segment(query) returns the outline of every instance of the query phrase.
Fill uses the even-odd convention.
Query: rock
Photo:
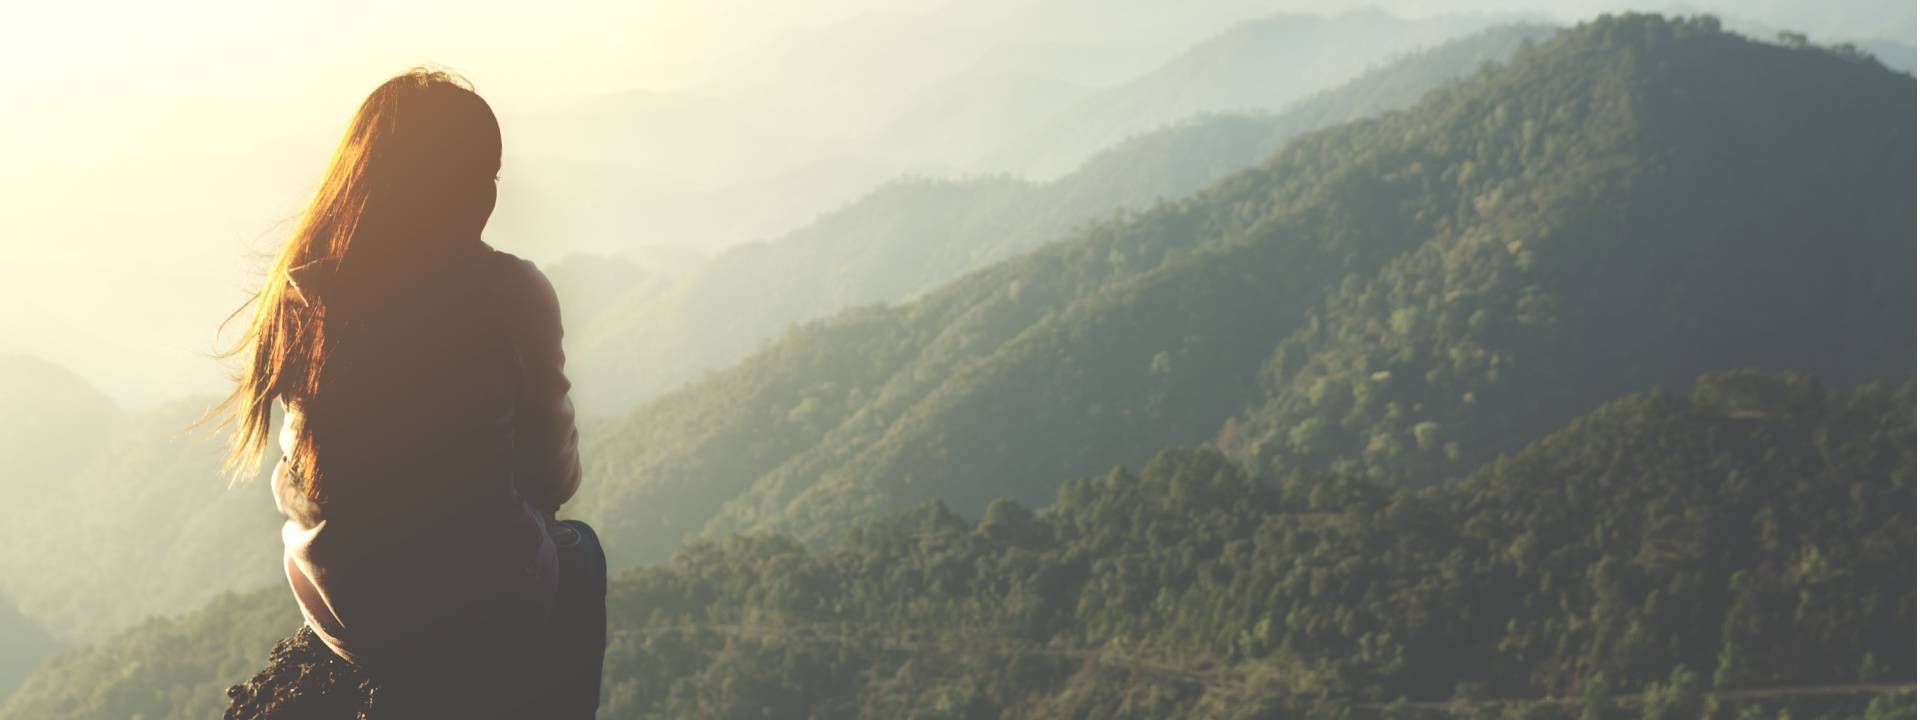
[[[230,720],[378,720],[377,686],[369,677],[331,652],[308,627],[303,627],[291,636],[279,642],[272,651],[268,666],[243,684],[230,687],[227,692],[230,702],[224,717]]]
[[[242,684],[229,687],[226,720],[414,720],[418,718],[460,718],[464,720],[592,717],[591,706],[570,711],[558,690],[574,690],[576,685],[552,685],[553,678],[542,676],[543,658],[529,655],[524,661],[489,673],[454,673],[434,684],[401,690],[382,682],[334,654],[309,627],[305,626],[274,646],[267,667]]]

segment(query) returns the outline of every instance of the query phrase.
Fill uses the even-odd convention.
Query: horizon
[[[1028,18],[1006,0],[817,0],[749,10],[750,2],[560,3],[475,9],[444,2],[288,8],[224,0],[175,9],[142,4],[36,7],[0,36],[0,63],[36,71],[0,75],[0,150],[15,161],[0,170],[0,247],[12,259],[0,268],[0,352],[24,353],[67,367],[130,407],[148,407],[188,394],[220,392],[225,374],[207,355],[221,345],[213,330],[257,282],[257,273],[297,217],[345,122],[368,88],[397,71],[423,63],[460,72],[495,106],[508,140],[500,206],[486,236],[497,246],[549,265],[570,254],[688,253],[706,257],[744,243],[774,240],[895,177],[966,177],[1001,172],[1036,177],[1000,160],[942,157],[938,146],[886,126],[887,118],[926,100],[915,95],[975,72],[976,88],[1041,71],[1077,89],[1112,87],[1148,72],[1239,21],[1282,13],[1333,17],[1372,9],[1411,19],[1466,12],[1574,23],[1611,8],[1719,10],[1725,20],[1805,32],[1819,42],[1888,40],[1913,45],[1913,7],[1876,0],[1854,0],[1851,12],[1820,12],[1830,3],[1645,3],[1467,0],[1452,3],[1241,0],[1194,4],[1165,19],[1154,2],[1123,4],[1089,25],[1073,23],[1092,3],[1058,0]],[[914,47],[887,49],[897,61],[863,68],[855,51],[900,28],[927,28],[965,23],[978,31],[936,33]],[[707,205],[785,193],[790,204],[720,222]],[[631,145],[607,147],[612,117],[637,121]],[[779,189],[804,178],[825,178],[803,197]],[[810,70],[852,73],[828,84],[803,82]],[[810,46],[823,37],[846,41],[848,48]],[[897,147],[868,146],[884,130]],[[582,128],[593,145],[572,144]],[[974,145],[994,142],[990,126]]]
[[[1610,2],[1166,0],[826,0],[756,12],[744,2],[472,8],[436,3],[280,9],[219,0],[186,8],[58,8],[0,32],[0,151],[0,409],[0,720],[406,715],[551,716],[597,699],[601,717],[1465,718],[1914,717],[1915,613],[1916,121],[1914,7],[1880,0],[1741,2],[1743,14],[1599,14]],[[292,348],[244,386],[244,430],[192,422],[228,385],[215,333],[286,239],[363,88],[424,60],[464,74],[499,116],[499,147],[470,96],[423,77],[373,97],[388,128],[360,127],[322,199],[335,245],[305,235],[261,348]],[[417,697],[400,677],[438,667],[486,679]]]

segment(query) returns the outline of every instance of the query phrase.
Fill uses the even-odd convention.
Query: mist
[[[12,160],[0,172],[0,251],[0,350],[33,355],[72,369],[121,401],[140,407],[224,386],[219,321],[245,301],[268,257],[292,227],[358,97],[387,74],[426,62],[465,73],[502,116],[507,148],[500,207],[485,237],[494,245],[549,264],[572,253],[709,255],[740,243],[773,239],[857,198],[889,178],[1007,173],[1042,180],[1070,169],[1093,148],[1053,152],[1044,163],[1022,163],[1056,123],[1102,91],[1146,74],[1237,22],[1278,13],[1337,14],[1376,8],[1409,18],[1478,14],[1494,19],[1564,22],[1635,5],[1594,2],[1315,3],[1250,0],[1197,3],[972,0],[921,4],[816,1],[748,10],[728,4],[568,5],[496,15],[429,3],[374,17],[371,3],[319,10],[269,10],[238,3],[165,11],[134,5],[95,12],[41,7],[7,29],[0,62],[26,70],[0,77],[0,146]],[[1906,47],[1910,66],[1914,7],[1898,2],[1783,2],[1674,5],[1674,12],[1718,12],[1734,26],[1798,29],[1822,40]],[[1350,78],[1364,63],[1285,80],[1304,87],[1327,87]],[[1245,105],[1188,110],[1277,110]]]
[[[230,350],[268,265],[300,218],[352,114],[375,84],[417,65],[460,73],[495,109],[505,141],[497,205],[482,239],[539,265],[559,292],[587,477],[569,513],[597,524],[628,566],[665,562],[688,543],[770,532],[814,549],[883,512],[915,507],[916,537],[948,532],[1026,547],[1066,517],[1023,510],[1127,486],[1122,466],[1152,479],[1309,467],[1373,480],[1505,475],[1492,460],[1589,412],[1645,388],[1701,388],[1685,402],[1621,401],[1716,438],[1727,423],[1791,418],[1911,360],[1910,309],[1882,296],[1911,294],[1910,255],[1899,168],[1871,157],[1888,114],[1770,116],[1843,77],[1833,96],[1877,110],[1909,108],[1915,59],[1915,4],[1902,0],[1706,0],[1688,3],[1522,0],[886,0],[559,2],[486,9],[440,0],[396,6],[369,0],[300,7],[218,0],[181,8],[136,3],[15,9],[0,39],[0,379],[0,718],[15,684],[63,649],[103,647],[150,618],[208,618],[255,600],[214,597],[284,584],[274,504],[258,483],[224,484],[219,435],[187,428],[233,384]],[[1630,11],[1719,19],[1645,23],[1709,36],[1760,79],[1689,95],[1646,146],[1707,147],[1690,188],[1630,195],[1606,172],[1648,160],[1604,129],[1559,127],[1559,157],[1534,132],[1587,100],[1568,61],[1493,90],[1473,83],[1602,14]],[[1610,277],[1529,276],[1541,238],[1561,239],[1557,263],[1597,266],[1672,296],[1641,300]],[[1297,472],[1284,492],[1321,520],[1351,486],[1304,490]],[[1596,307],[1685,308],[1678,320],[1614,324],[1579,300]],[[1846,410],[1871,417],[1912,398],[1874,385]],[[1880,478],[1887,436],[1863,431],[1850,451]],[[1749,365],[1825,378],[1832,396],[1804,377],[1708,374]],[[1474,122],[1423,125],[1417,107],[1445,107]],[[1167,447],[1238,451],[1233,469]],[[1534,114],[1507,128],[1507,96],[1535,102]],[[1612,256],[1581,233],[1648,244]],[[1731,140],[1689,123],[1724,110]],[[1637,263],[1694,238],[1710,249]],[[1285,244],[1274,227],[1332,241]],[[1753,277],[1788,290],[1745,297]],[[1826,457],[1831,448],[1792,445],[1793,458]],[[264,609],[234,626],[278,627]],[[1267,642],[1241,632],[1235,652]]]

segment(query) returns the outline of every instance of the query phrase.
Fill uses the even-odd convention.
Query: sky
[[[466,75],[501,114],[510,147],[495,228],[503,241],[541,262],[578,250],[608,251],[628,242],[712,250],[776,233],[887,177],[908,172],[993,170],[929,166],[923,159],[863,151],[860,143],[932,84],[970,73],[980,79],[1043,72],[1070,86],[1118,83],[1240,19],[1281,11],[1335,13],[1374,5],[1413,17],[1453,11],[1525,12],[1570,22],[1621,5],[1601,0],[1383,0],[701,0],[461,2],[193,0],[173,2],[0,2],[0,194],[0,352],[26,352],[68,366],[123,400],[139,406],[222,385],[214,327],[258,282],[258,271],[302,207],[346,121],[369,89],[395,72],[426,63]],[[1913,42],[1913,3],[1884,0],[1704,0],[1691,6],[1815,33],[1816,39],[1869,35]],[[820,192],[730,225],[700,224],[737,197],[775,197],[809,185]]]
[[[671,90],[718,73],[784,34],[844,19],[879,5],[845,0],[755,3],[738,0],[567,3],[563,2],[392,2],[365,0],[313,3],[201,0],[177,3],[97,2],[22,3],[0,27],[0,63],[20,71],[0,74],[0,101],[13,143],[26,148],[26,164],[41,167],[117,161],[125,149],[113,143],[43,142],[47,136],[116,135],[130,112],[178,144],[228,143],[239,127],[266,134],[339,126],[371,85],[397,71],[419,64],[443,66],[470,76],[488,96],[504,103],[549,100],[633,88]],[[889,10],[912,9],[911,0]]]
[[[202,0],[176,3],[80,2],[1,3],[0,80],[0,204],[0,330],[0,349],[51,356],[121,396],[147,402],[165,398],[168,389],[142,390],[152,370],[123,356],[149,355],[170,372],[186,363],[212,367],[202,356],[217,346],[210,330],[223,312],[245,298],[261,255],[271,250],[304,200],[352,111],[371,87],[397,71],[427,63],[464,73],[500,108],[538,107],[629,88],[672,89],[724,71],[778,36],[876,9],[845,0],[757,3],[730,0],[570,3],[398,3],[361,0],[315,3]],[[183,385],[196,390],[214,386],[219,375],[210,369]],[[197,320],[183,319],[181,305],[161,294],[191,296]],[[60,348],[36,341],[58,333]]]

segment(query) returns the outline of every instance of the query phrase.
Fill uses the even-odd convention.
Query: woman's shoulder
[[[489,276],[489,285],[504,292],[510,297],[519,301],[538,304],[557,303],[556,293],[550,281],[536,263],[505,251],[484,244],[484,265]]]
[[[483,280],[496,311],[505,317],[514,337],[535,338],[559,333],[561,321],[557,292],[542,270],[533,262],[485,245]]]

